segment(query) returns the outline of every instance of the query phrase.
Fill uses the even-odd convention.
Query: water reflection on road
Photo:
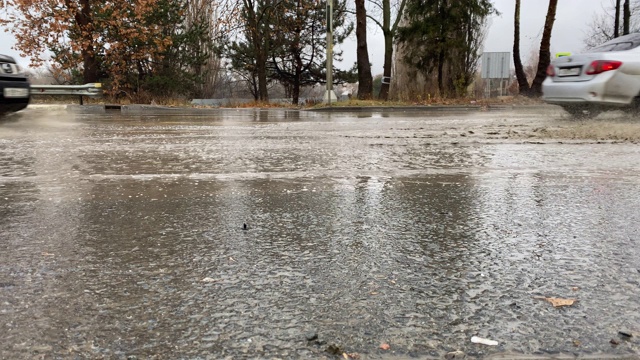
[[[520,139],[498,140],[493,133],[535,128],[554,120],[532,114],[458,113],[356,114],[331,115],[291,111],[232,110],[204,116],[81,115],[68,113],[30,112],[0,123],[0,328],[0,358],[79,358],[192,358],[333,357],[329,351],[355,353],[370,358],[397,356],[441,356],[456,349],[480,357],[495,353],[524,354],[638,354],[638,336],[610,345],[620,330],[640,333],[640,180],[640,148],[633,144],[591,144],[535,143]],[[537,297],[574,298],[580,300],[573,307],[555,308]],[[473,335],[499,340],[499,346],[489,348],[469,342]],[[307,332],[318,333],[318,341],[306,341]],[[391,344],[391,351],[379,350],[380,343]]]

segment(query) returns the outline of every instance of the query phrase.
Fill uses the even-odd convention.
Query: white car
[[[603,110],[613,109],[640,110],[640,33],[635,33],[613,39],[583,54],[561,57],[554,59],[547,69],[547,77],[543,84],[543,101],[561,106],[572,115],[595,115]]]

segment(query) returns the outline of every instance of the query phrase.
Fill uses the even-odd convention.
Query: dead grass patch
[[[599,121],[596,120],[587,122],[577,122],[574,124],[564,125],[557,128],[548,128],[538,133],[540,137],[559,139],[592,140],[636,141],[640,141],[640,123],[636,122],[614,121]]]

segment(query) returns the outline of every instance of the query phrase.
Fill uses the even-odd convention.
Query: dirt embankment
[[[463,120],[453,119],[449,121],[445,120],[437,125],[418,129],[417,136],[454,142],[543,142],[596,143],[601,142],[616,143],[620,142],[631,143],[640,143],[640,119],[628,114],[620,112],[609,112],[592,119],[576,120],[560,109],[543,109],[522,111],[517,109],[503,112],[497,111],[482,112],[470,115]]]
[[[640,142],[640,121],[619,121],[607,120],[599,121],[596,119],[595,120],[575,122],[568,124],[562,124],[554,128],[544,129],[539,133],[545,137],[555,139],[589,140],[598,141],[617,141]]]

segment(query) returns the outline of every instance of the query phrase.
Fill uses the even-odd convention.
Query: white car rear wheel
[[[563,106],[563,109],[570,114],[573,118],[580,119],[591,118],[595,117],[601,113],[601,110],[590,107],[584,106],[568,105],[570,106]]]

